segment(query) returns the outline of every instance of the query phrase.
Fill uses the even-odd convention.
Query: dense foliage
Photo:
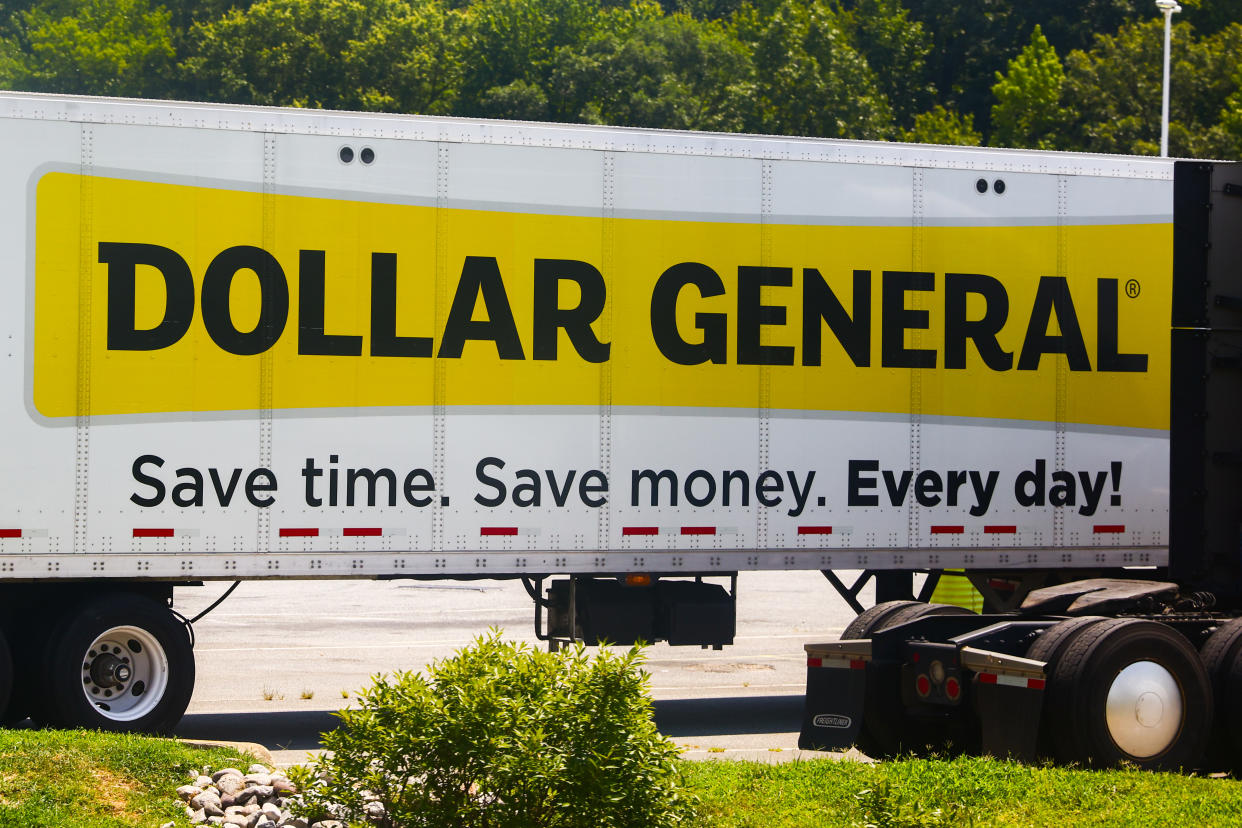
[[[384,807],[377,824],[391,828],[668,828],[690,823],[693,805],[681,791],[676,746],[657,732],[637,647],[621,654],[603,650],[589,657],[582,645],[551,653],[501,641],[495,632],[421,673],[402,673],[376,682],[360,694],[358,707],[340,711],[341,728],[323,735],[326,752],[308,768],[295,769],[294,777],[302,793],[301,811],[313,820],[329,815],[355,823],[372,824],[367,803],[377,801]]]
[[[1163,21],[1152,0],[954,0],[457,0],[11,0],[0,8],[0,88],[626,125],[1151,154],[1158,147]],[[1186,0],[1174,19],[1170,145],[1174,155],[1242,157],[1242,4],[1236,0]]]

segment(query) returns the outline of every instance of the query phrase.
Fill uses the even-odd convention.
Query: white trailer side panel
[[[0,94],[0,239],[9,264],[0,311],[8,355],[0,369],[0,419],[7,437],[0,473],[0,577],[228,578],[856,568],[1086,566],[1167,563],[1171,162],[1141,159],[327,113]]]

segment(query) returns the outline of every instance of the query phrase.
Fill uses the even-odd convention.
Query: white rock
[[[201,787],[193,785],[184,785],[176,789],[178,796],[184,801],[188,802],[193,798],[204,792]]]
[[[198,775],[193,784],[202,789],[212,786],[213,781],[210,775]]]
[[[270,775],[273,771],[264,765],[256,763],[250,766],[247,771],[248,774],[266,774]]]
[[[208,816],[214,813],[223,814],[220,797],[214,791],[214,789],[209,789],[192,797],[189,801],[189,805],[196,809],[217,809],[214,811],[209,811]]]
[[[226,775],[231,775],[244,776],[240,770],[235,768],[226,768],[215,772],[212,776],[213,781],[218,782],[220,778]]]

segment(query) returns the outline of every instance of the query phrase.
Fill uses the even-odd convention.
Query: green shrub
[[[367,818],[367,800],[381,802],[385,812],[379,824],[400,828],[443,826],[639,828],[683,825],[693,817],[692,799],[681,792],[676,747],[655,729],[639,648],[620,654],[605,650],[589,657],[582,645],[547,654],[528,645],[503,642],[496,630],[454,656],[429,667],[427,676],[407,672],[379,678],[359,695],[359,708],[339,711],[342,727],[324,736],[325,755],[299,775],[303,814],[375,824],[375,814]]]

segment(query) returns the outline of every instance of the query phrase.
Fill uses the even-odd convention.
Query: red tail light
[[[951,700],[955,701],[960,697],[961,691],[961,687],[959,681],[954,677],[949,677],[944,684],[945,695]]]

